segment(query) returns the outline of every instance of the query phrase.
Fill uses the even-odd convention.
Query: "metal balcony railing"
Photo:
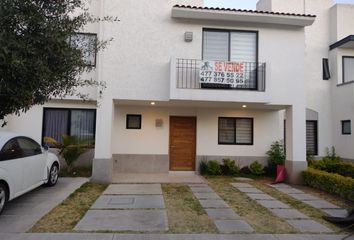
[[[264,63],[241,62],[223,61],[208,61],[207,66],[205,61],[194,59],[178,59],[176,59],[176,76],[177,88],[184,89],[219,89],[242,90],[265,91],[266,85],[266,64]],[[219,66],[219,69],[209,66],[214,64]]]

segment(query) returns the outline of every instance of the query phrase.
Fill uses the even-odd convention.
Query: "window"
[[[4,161],[9,160],[20,158],[22,157],[22,152],[19,146],[16,138],[14,139],[12,139],[6,143],[0,152],[0,161]]]
[[[354,81],[354,56],[350,57],[343,57],[343,83],[345,83],[349,82]]]
[[[61,136],[64,135],[76,136],[80,138],[80,139],[84,139],[93,144],[95,135],[95,130],[96,110],[90,109],[64,109],[48,108],[44,108],[43,131],[43,137],[50,137],[55,139],[56,141],[61,142]]]
[[[326,59],[324,58],[322,62],[323,68],[323,80],[329,80],[331,76],[330,77],[329,64],[328,59]]]
[[[219,119],[218,134],[218,142],[219,144],[242,145],[253,145],[253,119],[251,118],[232,118],[220,117]]]
[[[307,154],[314,155],[318,155],[318,122],[314,120],[310,120],[306,121],[306,146]]]
[[[88,33],[78,33],[72,36],[71,35],[70,41],[71,45],[75,47],[80,50],[83,58],[86,64],[90,66],[96,66],[96,54],[97,36],[96,34]]]
[[[141,115],[137,115],[129,114],[126,117],[126,129],[141,129]]]
[[[27,157],[37,155],[42,153],[41,147],[36,142],[31,139],[22,137],[18,137],[20,138],[17,138],[18,144],[22,152],[23,157]]]
[[[342,122],[341,120],[342,126],[342,135],[350,135],[351,133],[351,120],[343,120]]]
[[[226,88],[249,89],[257,90],[258,66],[258,32],[252,31],[234,31],[210,29],[203,29],[203,60],[211,60],[209,61],[218,60],[240,62],[244,63],[245,79],[245,85],[238,85],[237,87],[226,84],[207,83],[203,83],[201,87],[204,88]]]

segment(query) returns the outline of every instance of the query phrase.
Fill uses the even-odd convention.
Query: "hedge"
[[[309,167],[306,171],[303,172],[303,179],[306,184],[312,187],[323,190],[330,193],[340,196],[348,200],[354,201],[354,179],[349,177],[345,177],[335,173],[330,173]]]
[[[354,164],[346,162],[329,160],[325,158],[324,159],[311,162],[310,167],[320,170],[322,170],[331,173],[336,173],[343,176],[348,177],[354,178]]]

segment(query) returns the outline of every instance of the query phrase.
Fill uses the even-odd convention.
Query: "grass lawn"
[[[211,220],[203,209],[199,202],[194,196],[189,187],[185,185],[175,184],[163,184],[162,187],[168,217],[169,229],[169,233],[217,233],[217,229]]]
[[[106,185],[102,185],[90,183],[85,183],[65,200],[46,215],[39,221],[35,225],[30,231],[31,232],[71,232],[75,226],[81,219],[95,201],[107,187]]]
[[[288,195],[277,190],[267,185],[272,181],[266,180],[259,180],[257,181],[253,181],[249,183],[253,185],[264,192],[285,203],[289,205],[310,217],[314,220],[324,225],[337,232],[341,230],[341,228],[322,219],[322,216],[325,214],[320,210],[312,207],[300,201],[293,198]],[[305,193],[306,192],[310,194],[315,195],[323,199],[328,200],[341,207],[348,208],[346,201],[337,197],[336,197],[324,192],[319,193],[317,190],[307,187],[293,186],[302,190],[306,189]]]
[[[206,177],[210,185],[214,190],[218,194],[245,220],[259,233],[296,233],[297,231],[291,226],[282,219],[273,215],[272,213],[262,206],[250,198],[245,194],[239,191],[229,184],[236,182],[234,177]]]

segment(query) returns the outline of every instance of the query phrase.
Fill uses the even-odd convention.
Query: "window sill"
[[[353,84],[354,82],[354,80],[351,80],[351,81],[338,84],[337,83],[337,87],[338,87],[346,85]]]

